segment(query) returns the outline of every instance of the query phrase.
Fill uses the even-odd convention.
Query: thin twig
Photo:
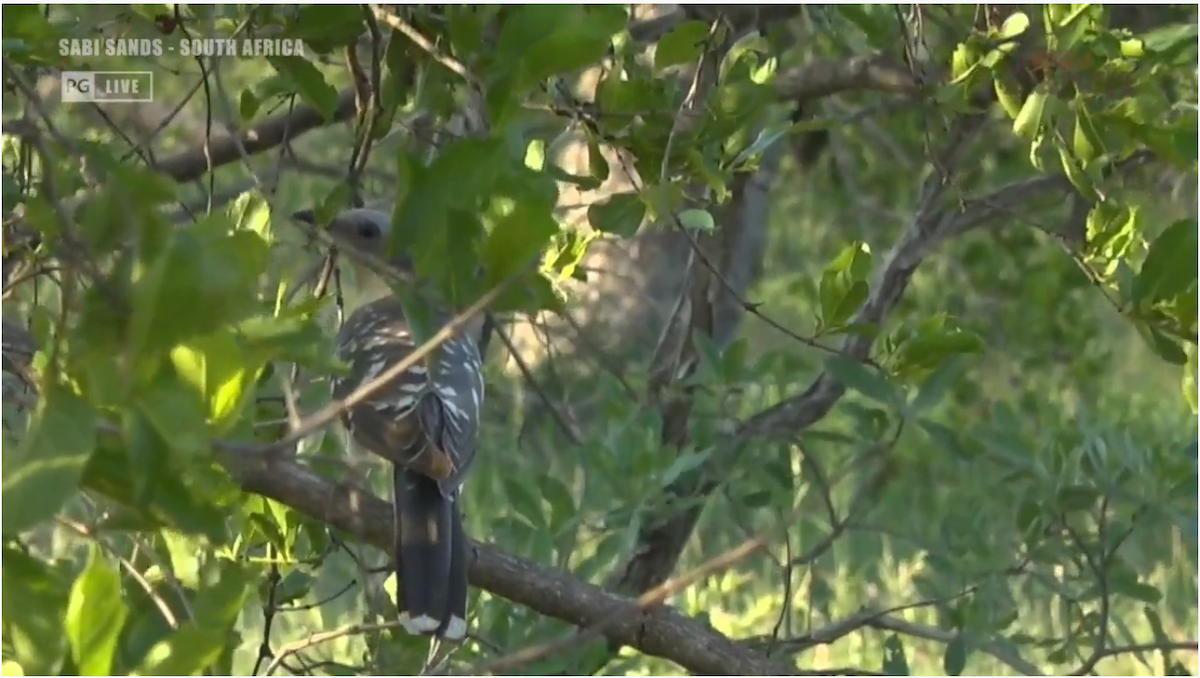
[[[672,578],[644,592],[628,606],[620,606],[587,627],[560,639],[533,646],[472,668],[467,675],[493,674],[502,671],[510,671],[537,659],[579,646],[603,634],[606,628],[629,615],[655,606],[704,579],[733,566],[769,546],[774,532],[789,526],[802,511],[793,511],[774,526],[748,539],[741,544],[703,563],[685,574]],[[827,535],[796,560],[796,565],[814,561],[828,551],[842,534],[848,521],[866,511],[863,498],[875,495],[881,481],[878,476],[885,472],[886,464],[855,493],[851,501],[852,509],[846,518],[833,525]],[[879,443],[882,448],[895,443],[894,439],[888,443]]]
[[[275,672],[287,658],[316,645],[325,643],[348,636],[379,632],[399,627],[399,621],[393,622],[366,624],[356,624],[332,631],[314,634],[303,639],[284,646],[268,666],[264,675],[269,676]]]
[[[272,453],[288,449],[300,440],[331,423],[347,410],[361,404],[399,378],[410,368],[445,342],[458,335],[474,318],[491,304],[526,267],[522,267],[518,273],[505,279],[452,319],[412,352],[375,378],[359,387],[344,399],[333,402],[307,418],[280,440],[264,447],[261,452]]]
[[[377,5],[372,5],[371,8],[376,18],[394,29],[423,50],[436,61],[461,77],[477,89],[481,89],[479,81],[466,67],[462,62],[441,52],[433,42],[418,31],[401,17]]]
[[[96,544],[103,550],[118,561],[130,576],[144,591],[163,617],[172,630],[179,630],[179,622],[171,608],[139,571],[127,559],[115,552],[113,548],[86,526],[63,516],[57,516],[56,521]]]
[[[577,428],[558,407],[537,381],[529,366],[504,331],[495,331],[513,359],[526,382],[549,411],[552,417],[573,445],[583,445],[583,437]]]

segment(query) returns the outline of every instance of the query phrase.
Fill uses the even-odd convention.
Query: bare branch
[[[796,673],[788,665],[769,659],[725,637],[710,626],[663,605],[643,612],[633,600],[579,581],[569,573],[526,560],[488,544],[474,542],[468,571],[472,584],[544,614],[585,628],[612,614],[616,619],[604,629],[605,637],[653,656],[666,658],[696,673],[712,675],[788,675]],[[287,458],[268,458],[261,454],[222,454],[222,458],[245,490],[279,501],[302,513],[350,533],[379,548],[390,549],[392,539],[392,519],[390,506],[369,493],[343,484],[335,484]]]
[[[811,61],[802,66],[780,73],[776,80],[776,87],[781,97],[790,100],[809,100],[849,91],[873,90],[908,95],[917,94],[920,85],[908,68],[883,55],[873,54],[854,57],[839,61]]]
[[[255,155],[279,146],[286,140],[293,141],[299,136],[314,129],[349,119],[354,114],[355,90],[351,87],[341,92],[332,119],[327,120],[314,108],[307,106],[298,106],[289,113],[284,113],[270,118],[248,130],[234,136],[226,136],[211,141],[208,149],[211,159],[211,167],[216,168],[242,159],[242,151],[249,155]],[[209,171],[209,161],[203,148],[186,151],[164,159],[158,165],[158,169],[180,183],[195,180]]]
[[[482,89],[478,80],[466,67],[461,61],[441,52],[435,44],[402,18],[393,12],[373,4],[372,9],[375,18],[391,27],[428,54],[435,61],[461,77],[478,90]]]

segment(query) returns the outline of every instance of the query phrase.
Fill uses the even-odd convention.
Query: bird
[[[477,451],[481,408],[485,390],[480,345],[485,320],[482,315],[472,318],[458,335],[444,342],[431,360],[417,361],[399,377],[361,403],[347,409],[341,418],[356,445],[392,463],[393,529],[399,623],[408,633],[457,642],[467,637],[467,541],[459,503],[464,484]],[[411,354],[418,345],[401,301],[383,278],[363,265],[349,262],[356,281],[345,293],[346,319],[336,337],[336,356],[349,366],[348,373],[332,377],[331,392],[334,401],[343,400]],[[336,247],[349,247],[379,256],[387,250],[392,223],[390,215],[368,208],[352,208],[335,215],[328,228]],[[427,305],[434,326],[444,325],[453,315],[429,295],[414,274],[410,257],[403,253],[386,261],[408,277],[417,301]]]

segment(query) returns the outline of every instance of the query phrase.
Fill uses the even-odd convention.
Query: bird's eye
[[[359,225],[357,230],[360,237],[366,239],[373,239],[379,237],[380,233],[379,229],[376,225],[369,223],[363,223]]]

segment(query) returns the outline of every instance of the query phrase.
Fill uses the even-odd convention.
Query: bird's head
[[[391,214],[366,208],[351,208],[340,213],[329,223],[328,232],[338,249],[352,249],[379,264],[392,267],[411,284],[419,296],[431,295],[430,299],[436,299],[438,295],[423,286],[415,273],[411,257],[404,252],[388,257],[389,239],[392,232]],[[347,255],[339,257],[342,266],[349,269],[354,279],[345,289],[346,312],[351,313],[361,306],[393,295],[392,289],[373,267],[364,263],[363,258]],[[467,332],[481,338],[481,347],[485,350],[491,334],[491,325],[483,313],[468,323]],[[315,225],[315,217],[310,210],[293,215],[298,220]]]
[[[390,214],[376,210],[364,208],[352,208],[339,213],[329,225],[328,232],[334,242],[340,250],[353,250],[369,259],[376,267],[364,262],[364,257],[347,254],[339,257],[339,263],[343,271],[349,270],[353,280],[344,280],[348,285],[346,302],[349,310],[392,294],[391,289],[383,277],[377,273],[378,266],[392,266],[400,275],[412,277],[413,273],[412,260],[407,254],[387,257],[389,236],[392,230]],[[312,224],[314,220],[307,214],[301,214],[298,218]]]

